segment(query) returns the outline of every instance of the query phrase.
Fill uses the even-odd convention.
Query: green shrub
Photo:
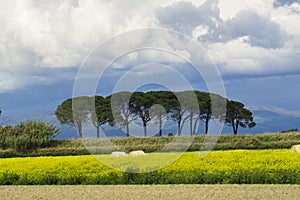
[[[34,150],[38,148],[46,147],[50,144],[50,140],[59,134],[59,130],[55,127],[49,124],[44,122],[39,122],[31,121],[27,123],[21,123],[14,127],[0,127],[0,148],[5,149],[11,148],[17,151],[22,152],[26,152]]]
[[[0,148],[5,149],[9,148],[10,147],[9,140],[10,142],[10,138],[13,134],[13,128],[11,126],[7,126],[1,127],[0,125]]]
[[[174,133],[169,132],[168,135],[169,137],[174,135],[172,134]]]

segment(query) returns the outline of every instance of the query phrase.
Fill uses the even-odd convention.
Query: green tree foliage
[[[151,118],[158,121],[159,125],[159,130],[158,135],[161,136],[162,136],[162,128],[163,120],[168,118],[168,113],[170,113],[174,106],[177,105],[177,101],[176,97],[173,92],[169,91],[150,91],[152,92],[148,92],[148,93],[151,97],[153,101],[153,104],[151,108],[150,113]]]
[[[89,122],[90,104],[90,99],[87,97],[82,96],[84,97],[77,97],[68,99],[61,103],[57,108],[55,112],[55,114],[57,118],[60,122],[62,124],[68,124],[74,127],[75,127],[78,132],[80,138],[84,137],[83,136],[83,132],[82,131],[83,125]]]
[[[34,150],[38,148],[43,147],[50,143],[50,140],[59,134],[59,130],[54,126],[44,122],[39,122],[31,121],[27,123],[21,123],[14,127],[8,126],[0,127],[0,144],[2,149],[12,148],[16,150],[21,152]]]
[[[177,101],[177,105],[173,107],[172,111],[172,119],[177,122],[178,131],[178,135],[180,136],[184,125],[187,121],[189,121],[189,125],[190,135],[192,135],[196,134],[197,130],[196,129],[198,123],[200,119],[202,119],[201,105],[203,104],[202,102],[204,98],[203,92],[195,91],[185,91],[183,92],[177,92],[175,93],[178,100]]]
[[[130,99],[132,95],[132,93],[130,92],[117,92],[119,93],[115,93],[107,97],[106,98],[111,102],[111,106],[112,112],[114,119],[115,122],[124,127],[125,127],[126,131],[126,136],[128,137],[130,136],[129,125],[132,121],[136,119],[136,115],[131,108],[130,103]]]
[[[199,115],[200,113],[198,98],[197,97],[195,91],[183,91],[185,92],[181,92],[177,93],[180,103],[181,110],[187,111],[185,112],[185,116],[183,116],[182,125],[180,128],[180,133],[182,132],[182,128],[185,122],[185,121],[189,121],[189,125],[190,135],[194,135],[195,133],[195,131],[193,129],[193,122],[195,126],[197,122],[198,121],[194,120],[195,116]]]
[[[177,131],[178,136],[180,136],[182,131],[182,129],[186,121],[189,117],[187,115],[188,110],[187,107],[185,100],[185,94],[182,92],[178,93],[176,93],[176,102],[172,108],[171,111],[171,116],[173,120],[177,123]]]
[[[129,127],[130,123],[135,120],[141,120],[144,131],[144,136],[147,137],[147,127],[150,121],[154,123],[159,123],[158,133],[156,135],[162,136],[163,122],[170,117],[177,125],[178,132],[177,135],[181,136],[183,128],[188,122],[190,135],[196,135],[198,130],[197,125],[202,121],[205,127],[205,133],[207,134],[211,119],[220,119],[233,128],[234,133],[237,134],[239,126],[243,128],[247,127],[251,128],[255,126],[251,112],[245,108],[243,104],[239,102],[230,101],[220,95],[197,91],[169,92],[171,91],[153,91],[149,92],[118,92],[104,98],[100,96],[90,97],[78,97],[64,101],[57,109],[55,113],[59,121],[63,124],[69,124],[74,126],[78,131],[80,137],[82,137],[82,125],[92,123],[95,127],[97,131],[97,137],[101,136],[99,132],[101,126],[107,123],[110,125],[116,124],[125,128],[126,135],[130,137]],[[227,104],[227,112],[225,112]]]
[[[205,134],[209,133],[208,132],[209,122],[210,121],[212,117],[211,111],[211,99],[209,93],[207,93],[196,91],[198,92],[196,92],[199,104],[200,109],[200,113],[199,114],[195,120],[196,120],[194,130],[195,131],[197,123],[200,120],[204,122],[205,126]]]
[[[92,101],[91,106],[95,105],[94,106],[94,108],[90,108],[91,110],[91,121],[93,125],[94,125],[96,129],[97,137],[98,139],[100,136],[100,127],[105,124],[108,123],[111,125],[113,125],[113,116],[111,110],[111,106],[110,101],[108,98],[104,98],[101,96],[96,96],[91,98]]]
[[[134,92],[130,100],[130,108],[134,114],[140,118],[142,120],[143,124],[144,133],[144,137],[147,137],[147,124],[151,119],[150,113],[150,109],[154,102],[153,96],[152,96],[148,93],[138,92]]]
[[[238,133],[238,128],[240,127],[244,128],[248,127],[249,128],[253,128],[256,124],[253,120],[252,114],[251,111],[250,111],[243,106],[245,105],[241,103],[236,101],[231,101],[231,100],[227,102],[227,109],[225,119],[225,123],[233,128],[233,133],[236,134]]]
[[[298,132],[298,129],[296,128],[291,128],[291,129],[279,131],[282,133],[287,133],[294,132]]]
[[[223,97],[219,95],[202,92],[196,91],[200,108],[200,116],[198,116],[196,120],[200,119],[200,120],[204,122],[205,128],[205,134],[207,134],[208,133],[209,123],[211,119],[221,119],[223,114],[225,113],[227,100]]]

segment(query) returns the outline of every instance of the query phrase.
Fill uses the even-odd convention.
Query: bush
[[[50,144],[50,140],[59,134],[59,130],[55,127],[49,124],[44,122],[39,122],[31,121],[27,123],[21,123],[15,127],[0,127],[0,145],[2,149],[6,149],[11,148],[17,150],[15,151],[24,152],[31,151],[40,148],[48,146]]]
[[[10,144],[9,146],[9,137],[13,135],[13,128],[11,126],[7,126],[1,127],[0,125],[0,148],[5,149],[9,148]]]

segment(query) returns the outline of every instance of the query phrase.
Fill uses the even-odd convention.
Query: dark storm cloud
[[[171,5],[157,9],[155,13],[158,20],[160,24],[166,26],[183,33],[190,35],[196,27],[200,25],[204,25],[212,29],[217,27],[216,21],[222,21],[219,15],[220,11],[217,5],[219,1],[215,0],[213,1],[208,1],[200,6],[199,7],[195,5],[190,2],[183,1],[175,3]]]
[[[199,38],[201,40],[213,42],[225,42],[241,37],[245,37],[245,42],[247,42],[252,46],[256,46],[266,48],[278,48],[283,47],[286,39],[286,34],[281,30],[279,25],[272,21],[268,18],[263,17],[259,15],[254,11],[250,10],[244,10],[239,13],[234,17],[232,19],[228,20],[220,26],[210,34],[207,34]]]
[[[223,21],[220,16],[220,11],[218,5],[218,1],[208,1],[198,7],[190,2],[182,1],[183,2],[178,2],[168,6],[159,8],[156,12],[156,16],[160,24],[171,28],[185,34],[191,35],[197,26],[201,25],[207,29],[207,33],[199,37],[199,40],[212,43],[217,42],[226,42],[241,37],[245,37],[245,42],[249,43],[251,46],[255,46],[274,49],[283,47],[286,39],[286,34],[281,30],[280,26],[269,18],[261,16],[253,10],[243,10],[231,19]]]

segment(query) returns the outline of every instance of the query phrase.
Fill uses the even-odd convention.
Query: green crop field
[[[133,184],[300,184],[300,155],[295,153],[290,153],[289,150],[232,150],[230,151],[214,151],[203,157],[205,154],[197,152],[190,152],[182,154],[180,158],[180,153],[151,153],[138,157],[111,157],[110,155],[86,156],[44,157],[10,158],[4,159],[0,159],[0,184],[4,185],[45,184]],[[178,159],[173,162],[176,157]]]

